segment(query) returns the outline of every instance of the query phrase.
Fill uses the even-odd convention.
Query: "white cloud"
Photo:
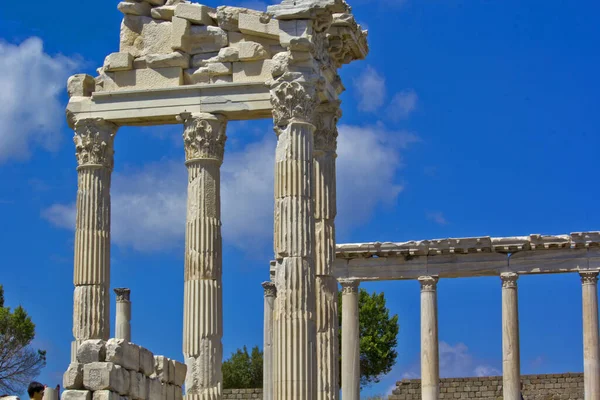
[[[358,98],[358,109],[362,111],[371,112],[378,111],[380,107],[384,104],[386,95],[385,78],[378,73],[373,67],[367,66],[360,76],[354,79],[354,83]]]
[[[433,212],[428,212],[426,215],[427,219],[436,223],[440,225],[447,225],[448,223],[447,219],[446,218],[442,212],[438,211],[431,211]]]
[[[453,346],[444,341],[439,341],[439,355],[440,377],[445,378],[495,376],[501,375],[500,370],[479,359],[469,351],[468,347],[463,343],[458,343]],[[403,379],[420,379],[420,362],[417,362],[401,375]]]
[[[187,192],[186,171],[182,161],[164,160],[141,168],[114,173],[112,192],[112,238],[115,244],[144,252],[161,251],[183,246]],[[338,168],[338,227],[345,229],[366,222],[378,204],[393,204],[403,187],[396,182],[397,171],[401,166],[400,150],[419,139],[413,134],[404,132],[388,132],[382,126],[364,127],[340,125]],[[269,132],[262,140],[249,144],[237,151],[227,153],[222,168],[222,216],[224,240],[242,249],[253,250],[258,246],[270,246],[273,230],[273,176],[276,136]],[[43,212],[43,216],[56,226],[73,229],[75,217],[74,205],[55,204]]]
[[[61,55],[51,56],[43,52],[43,44],[41,39],[33,37],[26,40],[19,45],[15,45],[0,41],[0,105],[0,164],[10,159],[23,160],[28,158],[33,147],[38,146],[51,151],[56,150],[61,139],[60,129],[65,120],[64,108],[58,97],[65,91],[67,79],[78,65],[77,61]]]
[[[404,90],[395,94],[390,103],[388,107],[388,113],[391,119],[394,120],[406,119],[416,110],[418,101],[418,96],[416,92],[412,89],[407,89],[409,90]]]

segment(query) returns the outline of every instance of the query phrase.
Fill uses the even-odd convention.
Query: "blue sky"
[[[370,56],[341,69],[347,91],[342,95],[344,115],[341,121],[338,166],[338,242],[386,241],[491,235],[557,234],[600,229],[597,151],[600,147],[600,65],[598,16],[600,4],[592,1],[567,1],[351,0],[357,20],[369,30]],[[66,78],[73,73],[94,73],[109,53],[117,51],[121,16],[114,2],[65,0],[61,2],[5,3],[0,14],[0,221],[0,282],[5,285],[7,305],[23,304],[37,324],[36,345],[48,350],[48,364],[39,379],[51,386],[59,383],[69,361],[72,303],[73,215],[77,180],[72,133],[65,124]],[[134,341],[164,355],[181,359],[183,255],[186,185],[181,126],[161,128],[123,128],[117,133],[113,190],[112,287],[127,286],[132,288]],[[262,281],[267,279],[272,250],[272,208],[274,136],[269,120],[230,124],[223,174],[224,294],[224,350],[227,358],[237,347],[262,345]],[[519,285],[522,373],[582,372],[581,288],[578,275],[521,277]],[[441,376],[497,374],[501,369],[501,295],[499,278],[443,280],[438,285]],[[399,315],[398,361],[392,373],[364,394],[386,393],[397,379],[419,375],[419,284],[411,281],[364,284],[369,291],[385,291],[390,312]],[[265,2],[228,3],[264,8]]]

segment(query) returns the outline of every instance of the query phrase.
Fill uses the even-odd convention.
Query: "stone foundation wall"
[[[234,399],[239,400],[262,399],[262,389],[223,389],[223,400]]]
[[[523,396],[525,400],[584,400],[584,394],[583,373],[568,373],[564,374],[522,375],[523,389]],[[460,378],[440,379],[440,399],[502,400],[502,377]],[[403,380],[397,382],[397,386],[388,400],[421,400],[421,385],[420,380]]]

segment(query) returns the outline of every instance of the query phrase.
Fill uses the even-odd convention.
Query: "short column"
[[[437,289],[438,277],[430,276],[423,276],[418,279],[421,285],[421,387],[423,400],[437,400],[439,397],[439,354],[438,333],[437,310]]]
[[[584,358],[584,396],[585,400],[600,400],[600,358],[598,308],[598,299],[597,286],[599,271],[580,272],[582,284],[583,318],[583,336]]]
[[[264,289],[264,334],[263,357],[263,400],[273,400],[273,326],[273,314],[276,295],[276,285],[272,282],[264,282],[262,285]]]
[[[342,351],[341,355],[342,373],[342,400],[360,400],[360,357],[359,302],[359,282],[355,280],[341,280],[340,283],[342,287],[342,325],[341,332],[342,336],[341,343]]]
[[[503,398],[507,400],[521,400],[520,370],[520,355],[519,334],[518,311],[518,294],[517,283],[518,275],[515,273],[501,273],[502,287],[502,311],[503,375]]]
[[[114,291],[116,295],[116,305],[115,338],[119,339],[123,339],[128,342],[131,342],[131,327],[130,323],[131,319],[131,312],[130,289],[126,288],[116,288]]]
[[[210,114],[192,114],[186,113],[179,116],[184,125],[183,135],[188,173],[188,191],[185,247],[183,351],[187,367],[185,400],[217,400],[222,398],[222,338],[223,332],[222,309],[222,253],[220,187],[220,168],[223,162],[227,122],[223,117]]]
[[[110,334],[110,241],[111,201],[110,194],[111,178],[114,162],[114,152],[113,147],[117,126],[110,122],[99,118],[78,120],[74,125],[75,133],[74,140],[78,165],[78,181],[75,236],[74,281],[73,335],[75,340],[72,344],[71,359],[75,361],[78,344],[88,339],[108,339]]]

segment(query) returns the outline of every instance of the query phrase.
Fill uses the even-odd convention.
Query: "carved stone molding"
[[[226,131],[227,121],[224,117],[211,114],[199,113],[198,114],[184,113],[179,116],[178,120],[184,124],[184,131],[183,136],[187,163],[188,162],[199,159],[213,159],[219,162],[223,161],[226,138]]]
[[[342,279],[338,281],[341,284],[342,288],[342,294],[347,294],[358,293],[358,290],[360,282],[361,281],[349,279]]]
[[[583,285],[596,285],[598,281],[599,271],[586,271],[584,272],[580,272],[581,281]]]
[[[271,86],[271,102],[273,109],[273,116],[276,127],[284,127],[294,120],[301,122],[312,123],[317,102],[316,84],[302,84],[296,81],[291,82],[283,80],[278,80]]]
[[[93,166],[98,168],[98,166],[112,169],[114,165],[114,138],[118,129],[117,125],[113,123],[100,118],[84,119],[78,120],[75,124],[75,134],[73,139],[76,147],[76,156],[79,167]]]
[[[436,291],[437,285],[439,278],[436,276],[422,276],[418,278],[418,280],[421,285],[421,291]]]
[[[268,282],[263,282],[262,285],[264,289],[264,296],[267,297],[276,297],[277,295],[277,291],[275,283],[267,281]]]
[[[510,272],[512,273],[501,273],[500,277],[502,281],[502,287],[505,288],[516,288],[517,286],[517,281],[519,277],[518,274],[514,273]]]
[[[131,292],[129,288],[115,288],[114,291],[116,295],[116,301],[119,302],[130,301],[130,292]]]
[[[338,136],[337,123],[342,114],[340,107],[340,101],[333,103],[324,103],[317,108],[316,115],[316,130],[314,136],[315,144],[314,146],[315,152],[321,151],[326,152],[335,152],[337,149],[337,138]]]

